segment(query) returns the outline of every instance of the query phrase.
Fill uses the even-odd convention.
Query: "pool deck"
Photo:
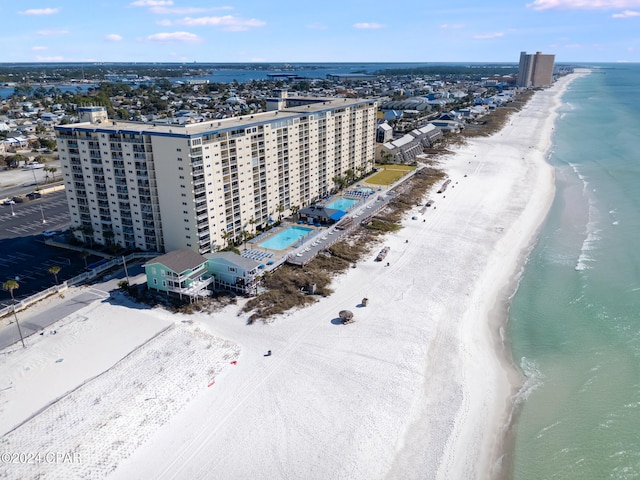
[[[285,256],[284,260],[288,263],[301,266],[307,264],[322,251],[340,240],[358,226],[363,220],[376,214],[387,205],[388,201],[392,199],[395,195],[378,192],[362,202],[356,205],[354,210],[350,211],[344,218],[353,218],[353,223],[349,227],[343,230],[336,229],[336,224],[319,231],[319,234],[314,235],[297,248],[294,249]]]
[[[362,188],[375,188],[374,193],[363,199],[342,218],[350,218],[354,220],[350,227],[343,230],[336,229],[336,224],[329,227],[315,227],[316,232],[312,232],[308,237],[304,238],[300,244],[280,251],[270,250],[258,247],[266,251],[274,252],[273,264],[266,266],[265,271],[274,270],[284,263],[288,263],[301,266],[305,265],[321,252],[348,235],[364,220],[375,215],[386,206],[389,201],[395,197],[394,188],[401,184],[423,167],[423,164],[391,185],[383,187],[381,191],[377,189],[381,186],[363,182]],[[277,229],[280,230],[294,224],[285,223]],[[264,234],[259,237],[262,239],[269,236]]]

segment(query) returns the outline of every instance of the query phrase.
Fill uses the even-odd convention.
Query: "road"
[[[118,283],[125,278],[124,268],[110,275],[109,280],[81,289],[68,290],[64,292],[64,298],[60,298],[43,311],[32,311],[28,308],[16,314],[28,348],[28,336],[45,329],[54,323],[72,314],[96,301],[108,301],[112,292],[118,289]],[[0,328],[0,350],[15,344],[21,347],[19,333],[12,315],[11,319],[12,323]],[[146,278],[140,263],[129,267],[131,285],[145,282]],[[76,294],[72,294],[74,290],[81,290]]]

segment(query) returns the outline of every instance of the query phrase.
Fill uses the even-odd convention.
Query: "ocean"
[[[556,197],[526,265],[511,304],[507,330],[514,360],[528,378],[519,396],[520,406],[516,419],[513,458],[513,478],[517,480],[570,479],[640,479],[640,248],[640,65],[636,64],[595,65],[590,75],[573,81],[564,95],[555,130],[553,150],[549,160],[556,170]]]

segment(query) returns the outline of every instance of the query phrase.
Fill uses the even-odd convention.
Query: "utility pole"
[[[122,257],[125,273],[127,281],[127,285],[130,286],[130,282],[127,268],[126,261],[124,255]]]

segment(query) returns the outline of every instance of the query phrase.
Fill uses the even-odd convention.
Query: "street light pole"
[[[15,216],[15,213],[13,208],[13,204],[10,204],[11,210],[11,215],[14,216]]]
[[[124,255],[122,257],[125,273],[127,280],[127,285],[130,286],[130,282],[127,268],[126,261]]]
[[[13,299],[13,312],[16,323],[19,333],[20,338],[23,348],[26,348],[21,330],[17,316],[15,306],[15,299]]]
[[[42,218],[42,223],[45,224],[47,223],[45,219],[45,218],[42,205],[40,205],[40,207]]]

